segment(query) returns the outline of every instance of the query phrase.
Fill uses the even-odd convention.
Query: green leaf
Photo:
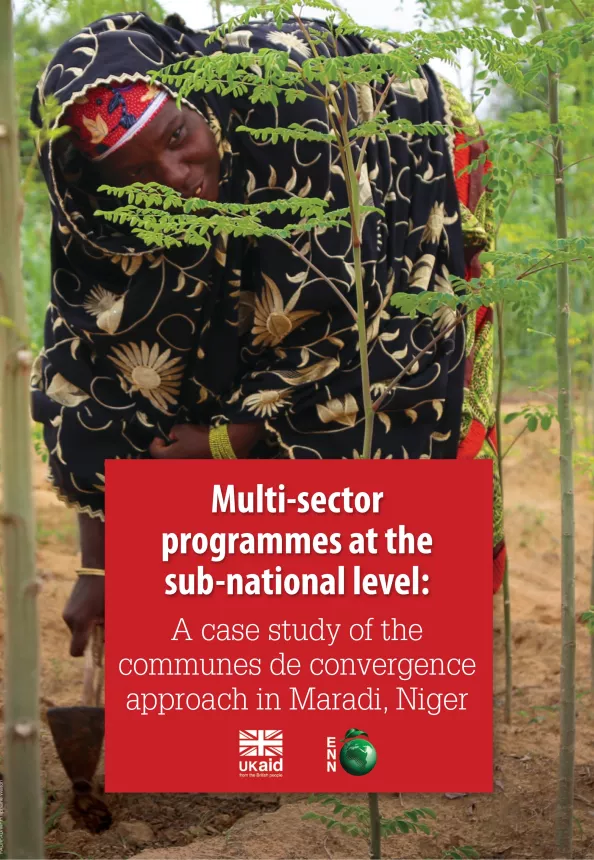
[[[345,738],[341,739],[341,743],[348,739],[354,738],[362,736],[368,737],[368,733],[365,732],[356,728],[350,728],[345,734]]]
[[[517,19],[511,23],[511,29],[514,35],[518,38],[520,38],[525,35],[527,29],[527,25],[522,19]]]

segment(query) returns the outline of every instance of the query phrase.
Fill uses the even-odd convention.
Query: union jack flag
[[[239,730],[239,751],[241,756],[252,756],[256,757],[271,756],[282,756],[283,752],[283,730]]]

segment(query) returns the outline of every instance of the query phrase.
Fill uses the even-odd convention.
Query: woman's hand
[[[63,618],[72,633],[70,651],[71,656],[78,657],[83,655],[92,629],[98,624],[104,625],[105,601],[105,580],[104,576],[80,574],[78,577],[63,613]]]
[[[96,575],[79,575],[63,613],[63,618],[72,633],[70,652],[73,657],[80,656],[84,653],[91,630],[95,625],[104,623],[105,597],[105,577]],[[82,566],[88,568],[105,569],[105,534],[104,523],[95,518],[91,518],[85,514],[78,514]]]
[[[180,459],[193,458],[204,459],[211,458],[209,443],[209,428],[201,425],[184,424],[175,425],[169,435],[170,445],[160,438],[154,438],[150,446],[149,451],[152,457],[158,459]]]
[[[159,438],[155,438],[148,449],[152,457],[158,459],[183,459],[187,458],[208,459],[212,457],[209,444],[209,428],[201,425],[184,424],[174,426],[169,435],[170,444]],[[258,422],[248,424],[228,424],[230,442],[237,457],[241,459],[247,457],[254,446],[263,436],[263,425]]]

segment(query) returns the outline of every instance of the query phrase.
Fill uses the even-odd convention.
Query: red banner
[[[485,461],[383,461],[111,461],[107,463],[106,790],[121,792],[422,792],[445,791],[485,792],[492,791],[492,585],[491,464]]]

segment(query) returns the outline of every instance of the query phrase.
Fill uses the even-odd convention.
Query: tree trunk
[[[498,372],[496,398],[497,463],[501,489],[502,507],[504,500],[503,473],[503,458],[502,417],[501,412],[504,369],[505,364],[504,341],[504,307],[502,302],[496,306],[498,357]],[[503,582],[505,669],[505,693],[504,716],[506,724],[511,724],[513,678],[512,669],[512,641],[511,618],[511,606],[509,576],[509,561],[506,555],[506,561]]]
[[[594,696],[594,629],[590,639],[590,686],[592,695]],[[591,564],[590,598],[589,605],[590,609],[594,610],[594,535],[593,538]],[[594,333],[592,333],[592,347],[591,370],[590,393],[590,398],[594,400]],[[593,441],[589,440],[591,446]],[[594,432],[594,424],[593,426],[593,434]]]
[[[0,233],[0,286],[1,314],[11,322],[0,327],[0,340],[2,347],[2,374],[0,467],[3,481],[3,529],[6,620],[5,675],[6,816],[7,856],[11,858],[41,858],[44,851],[39,738],[39,650],[30,446],[31,436],[29,409],[29,374],[31,359],[28,344],[20,266],[20,229],[22,202],[19,185],[18,135],[13,65],[12,16],[11,0],[0,0]]]
[[[592,634],[590,637],[590,685],[592,694],[594,697],[594,630],[592,630]],[[591,571],[590,594],[590,609],[594,612],[594,537],[593,542],[591,561]]]
[[[590,430],[589,429],[589,377],[584,376],[583,388],[582,411],[582,436],[584,448],[587,448]]]
[[[223,19],[222,6],[221,0],[211,0],[211,5],[213,17],[215,18],[215,23],[219,24],[223,23]]]
[[[575,653],[576,643],[575,595],[574,497],[573,478],[573,436],[571,400],[571,372],[569,340],[570,287],[568,265],[564,264],[557,267],[557,311],[556,346],[558,369],[558,413],[560,429],[560,448],[562,579],[562,628],[559,779],[555,834],[558,857],[569,858],[572,854],[575,746]],[[552,134],[552,148],[554,159],[556,235],[558,239],[567,238],[566,192],[564,183],[563,142],[561,134]],[[552,127],[559,124],[559,73],[550,67],[548,73],[548,95],[549,117]],[[536,14],[543,33],[551,28],[543,6],[536,6]]]
[[[381,821],[379,807],[379,797],[377,793],[369,793],[368,796],[370,820],[370,856],[371,860],[381,860]]]

